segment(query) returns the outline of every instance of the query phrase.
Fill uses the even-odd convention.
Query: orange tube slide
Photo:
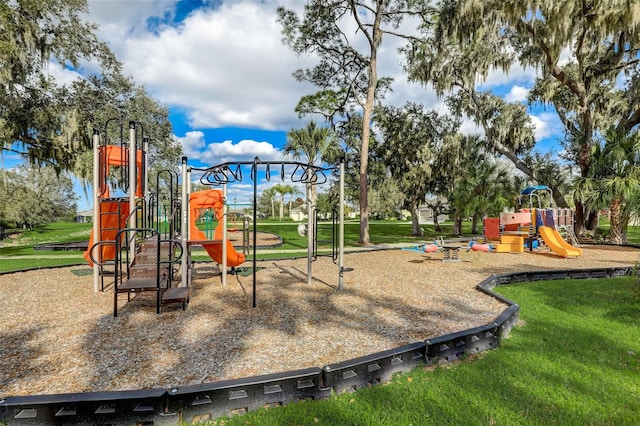
[[[216,217],[219,221],[214,233],[214,239],[221,240],[223,235],[222,219],[224,211],[224,199],[221,190],[205,190],[191,193],[189,202],[190,216],[190,225],[189,227],[191,240],[207,240],[206,236],[196,225],[197,220],[200,215],[200,210],[204,209],[213,208],[215,212]],[[233,267],[244,263],[245,257],[243,253],[236,251],[231,242],[227,240],[226,248],[227,250],[227,266]],[[222,245],[219,241],[211,244],[203,243],[202,245],[212,259],[222,265]]]

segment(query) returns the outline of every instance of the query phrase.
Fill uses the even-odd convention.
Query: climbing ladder
[[[338,218],[336,209],[334,208],[331,215],[331,222],[319,224],[320,220],[319,219],[317,210],[315,210],[314,227],[314,238],[312,251],[314,260],[318,258],[318,243],[326,245],[331,245],[332,259],[335,261],[338,255],[337,238],[337,222]]]
[[[161,239],[160,233],[156,230],[151,228],[126,228],[119,231],[116,237],[116,251],[114,289],[114,317],[117,317],[118,307],[118,295],[127,294],[127,301],[131,301],[131,296],[144,292],[155,292],[156,314],[160,313],[162,305],[173,303],[182,303],[183,311],[190,298],[190,288],[186,286],[179,287],[174,286],[172,269],[174,264],[178,263],[182,255],[182,247],[179,241],[168,239]]]
[[[573,225],[568,225],[562,227],[566,235],[566,239],[570,240],[572,245],[578,247],[580,244],[578,239],[574,231]]]

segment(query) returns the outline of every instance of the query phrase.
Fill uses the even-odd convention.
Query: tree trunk
[[[479,234],[478,227],[479,222],[480,224],[480,217],[478,214],[474,214],[472,217],[472,222],[471,233],[474,234]]]
[[[622,205],[622,201],[620,197],[616,197],[611,203],[609,208],[610,210],[610,225],[609,242],[621,245],[626,243],[626,224],[623,216]]]
[[[434,230],[437,232],[442,232],[442,230],[441,225],[440,225],[438,220],[439,210],[435,208],[433,210],[432,208],[434,226]]]
[[[360,185],[359,194],[360,200],[360,243],[365,244],[370,244],[368,220],[368,179],[367,174],[368,166],[369,146],[370,130],[372,114],[378,82],[377,71],[377,51],[382,41],[382,31],[380,27],[384,13],[384,7],[381,2],[375,12],[375,16],[373,24],[371,28],[371,37],[369,37],[370,57],[368,68],[368,80],[367,97],[363,109],[362,130],[360,164],[360,177],[359,181]],[[358,12],[353,1],[351,4],[352,12],[355,17]],[[359,24],[362,31],[366,33],[369,29]]]
[[[417,204],[415,203],[411,205],[412,223],[412,235],[415,236],[424,236],[424,233],[421,227],[420,228],[419,220]]]
[[[581,236],[590,231],[596,231],[597,229],[599,217],[598,211],[589,209],[583,204],[581,200],[575,198],[575,218],[574,231],[577,236]]]
[[[596,231],[598,227],[600,214],[599,216],[599,210],[589,210],[588,215],[585,222],[585,225],[587,229],[592,231]]]
[[[366,173],[362,173],[362,165],[361,168],[359,193],[360,215],[360,238],[359,242],[362,244],[369,244],[370,242],[368,218],[368,202],[367,197],[368,181]]]
[[[454,214],[453,222],[452,233],[455,237],[462,234],[461,229],[462,231],[462,218],[459,212],[457,210]]]

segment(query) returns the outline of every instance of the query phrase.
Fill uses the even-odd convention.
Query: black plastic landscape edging
[[[492,291],[496,286],[544,280],[605,278],[632,275],[634,267],[627,267],[574,270],[545,270],[492,275],[477,285],[479,290],[508,305],[504,311],[488,324],[356,358],[318,368],[310,368],[260,376],[163,389],[79,393],[9,397],[0,399],[0,423],[8,425],[50,425],[65,424],[72,425],[119,424],[174,425],[181,420],[190,423],[214,419],[228,414],[241,413],[269,406],[281,406],[293,401],[326,399],[333,393],[351,392],[364,387],[390,381],[393,374],[408,371],[418,366],[449,362],[498,347],[502,339],[507,336],[518,320],[520,305]]]

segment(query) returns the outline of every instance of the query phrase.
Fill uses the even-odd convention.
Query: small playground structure
[[[551,191],[547,186],[540,185],[525,188],[521,193],[519,202],[520,208],[518,212],[512,212],[502,213],[498,218],[484,218],[484,236],[487,242],[494,242],[495,250],[499,253],[520,253],[528,249],[532,251],[543,243],[554,253],[565,258],[577,257],[582,255],[582,251],[578,246],[578,241],[573,230],[574,220],[574,211],[568,208],[557,208],[551,207],[552,199]],[[547,200],[548,207],[543,207],[543,201]],[[525,200],[527,207],[522,207]]]
[[[109,143],[108,133],[116,119],[107,120],[102,140],[98,131],[94,131],[94,227],[84,257],[93,268],[94,292],[105,291],[105,277],[113,277],[114,314],[117,318],[119,296],[126,295],[128,301],[140,292],[155,292],[156,313],[160,313],[164,305],[180,303],[185,310],[190,298],[194,264],[192,252],[195,247],[202,247],[211,259],[219,265],[222,284],[226,285],[228,270],[244,264],[250,252],[249,241],[252,241],[253,307],[257,307],[257,294],[255,273],[257,269],[257,185],[260,175],[269,182],[273,168],[281,178],[305,184],[307,188],[327,182],[327,174],[338,174],[340,189],[339,203],[332,222],[331,244],[333,258],[338,267],[338,290],[343,288],[344,243],[344,164],[332,169],[294,161],[261,161],[257,156],[253,161],[228,163],[202,168],[187,165],[187,157],[183,157],[181,167],[158,172],[153,193],[148,184],[148,160],[149,140],[144,135],[143,124],[133,121],[129,122],[128,142],[124,139],[123,123],[118,122],[120,138],[116,143]],[[253,217],[251,230],[247,219],[243,220],[241,251],[228,238],[227,217],[227,184],[243,181],[243,170],[248,170],[253,186]],[[308,238],[308,256],[307,279],[310,284],[312,278],[312,264],[317,256],[318,242],[318,223],[315,207],[308,198],[307,203],[308,221],[305,232]],[[200,183],[212,189],[191,192],[192,174],[198,174]],[[213,223],[214,219],[218,222],[215,229],[207,229],[206,223]],[[197,225],[203,218],[205,222],[204,231]]]

